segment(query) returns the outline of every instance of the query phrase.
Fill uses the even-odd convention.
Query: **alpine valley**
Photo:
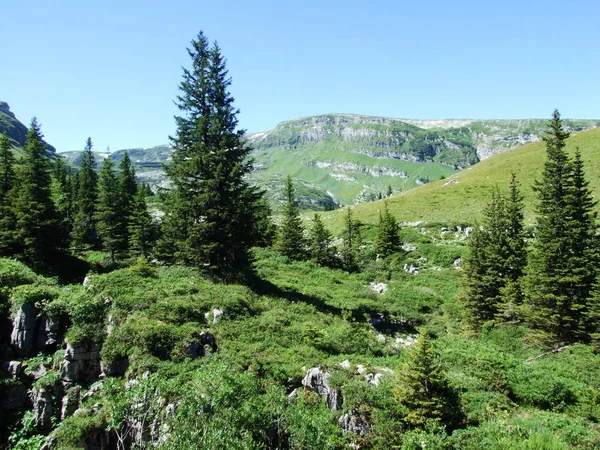
[[[283,122],[270,131],[247,134],[247,140],[254,149],[252,155],[255,161],[252,179],[265,190],[274,205],[280,201],[283,181],[288,174],[296,181],[299,200],[303,209],[328,210],[339,206],[375,200],[387,195],[389,188],[394,192],[405,191],[427,183],[448,177],[489,157],[525,144],[541,140],[547,121],[539,119],[515,120],[426,120],[396,119],[346,114],[330,114]],[[118,162],[126,151],[135,163],[139,181],[148,183],[154,188],[167,185],[161,164],[169,164],[173,152],[169,144],[154,147],[117,150],[109,156]],[[573,132],[594,128],[600,125],[600,120],[564,120],[566,128]],[[76,166],[80,163],[80,150],[60,153]]]

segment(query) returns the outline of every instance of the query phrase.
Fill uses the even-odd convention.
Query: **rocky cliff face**
[[[469,119],[425,120],[401,119],[406,122],[421,128],[430,130],[455,128],[467,130],[473,143],[477,150],[478,158],[482,160],[501,152],[529,143],[541,140],[545,131],[547,120],[543,119],[497,120],[473,120]],[[564,123],[567,131],[574,132],[600,127],[600,120],[577,120],[565,119]]]
[[[6,132],[11,140],[13,145],[17,147],[24,147],[26,142],[27,127],[17,119],[14,113],[10,109],[8,103],[0,100],[0,133]],[[48,143],[44,142],[48,152],[54,154],[57,150]]]

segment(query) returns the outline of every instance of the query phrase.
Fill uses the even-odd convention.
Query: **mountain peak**
[[[4,102],[5,101],[0,101],[0,112],[2,112],[12,117],[12,118],[16,118],[15,117],[14,113],[11,112],[8,103]]]

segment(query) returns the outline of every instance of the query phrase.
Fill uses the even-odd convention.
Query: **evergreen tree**
[[[255,245],[259,247],[269,247],[273,245],[277,235],[277,228],[271,218],[271,209],[266,198],[263,197],[256,202],[256,219],[254,223],[255,230],[254,234],[257,238]]]
[[[43,142],[43,136],[36,118],[34,118],[27,133],[27,139],[19,174],[18,191],[15,195],[14,211],[16,219],[15,228],[15,238],[19,251],[29,263],[37,267],[43,267],[53,253],[61,250],[64,246],[64,236],[61,236],[58,217],[51,196],[51,190],[50,163],[45,154],[45,146]]]
[[[344,269],[351,272],[358,270],[358,267],[360,255],[360,248],[362,244],[361,225],[360,221],[355,221],[352,215],[352,211],[350,207],[348,207],[344,220],[343,243],[341,254],[341,258]]]
[[[531,330],[531,336],[548,345],[552,345],[590,340],[590,313],[594,308],[592,294],[597,273],[597,254],[595,232],[596,227],[592,196],[585,180],[580,155],[576,155],[574,162],[569,160],[565,147],[569,133],[563,130],[559,112],[554,110],[545,138],[547,156],[541,181],[535,183],[534,188],[538,198],[537,211],[538,215],[536,235],[528,268],[527,294],[528,298],[528,319]]]
[[[384,201],[384,208],[383,215],[380,210],[378,230],[375,241],[375,251],[380,257],[385,258],[399,251],[401,244],[399,233],[399,226],[396,220],[389,211],[387,201]]]
[[[306,240],[304,237],[304,230],[298,207],[298,202],[295,195],[295,190],[291,178],[288,174],[284,188],[284,199],[285,199],[282,222],[279,228],[275,247],[277,250],[291,259],[300,260],[307,258],[306,249]]]
[[[0,134],[0,207],[4,204],[9,192],[14,186],[16,181],[15,164],[15,158],[11,151],[11,145],[10,140],[6,132]]]
[[[523,300],[523,291],[522,280],[527,262],[527,252],[524,229],[523,199],[518,188],[518,184],[515,174],[512,172],[508,195],[504,203],[505,208],[504,215],[505,223],[504,233],[500,229],[499,250],[503,260],[504,283],[500,290],[501,300],[498,307],[497,320],[504,322],[515,322],[519,320],[521,315],[520,310]]]
[[[63,232],[68,235],[73,219],[73,201],[71,175],[68,167],[64,159],[60,156],[55,160],[52,176],[52,196],[58,213],[61,219],[64,228]]]
[[[95,170],[96,165],[91,138],[88,138],[81,159],[81,165],[78,178],[79,182],[77,190],[75,209],[72,238],[73,244],[76,249],[95,247],[98,245],[98,239],[95,220],[96,203],[98,192],[98,175]]]
[[[135,170],[127,151],[121,159],[119,165],[119,176],[118,178],[119,190],[122,197],[123,208],[126,212],[130,210],[138,191]]]
[[[393,194],[393,190],[390,184],[388,184],[387,193],[387,195],[385,196],[389,197]]]
[[[462,295],[465,322],[471,331],[477,332],[485,322],[495,320],[502,322],[513,322],[517,320],[521,301],[521,279],[526,262],[526,253],[523,229],[523,211],[522,198],[519,192],[516,180],[513,173],[511,180],[508,197],[502,196],[497,189],[492,192],[492,201],[485,207],[483,229],[476,228],[469,242],[469,251],[465,257]]]
[[[113,168],[113,164],[110,158],[108,157],[104,159],[98,182],[98,196],[95,215],[97,233],[104,250],[110,253],[112,262],[114,263],[118,254],[123,248],[123,242],[124,238],[122,224],[123,225],[121,204],[119,196],[118,180]]]
[[[416,344],[409,353],[408,360],[404,369],[398,372],[397,379],[397,385],[394,391],[394,396],[404,416],[403,420],[409,427],[421,430],[427,421],[434,421],[446,425],[458,424],[461,414],[456,395],[449,386],[444,369],[433,347],[428,333],[424,331],[419,334]]]
[[[313,221],[312,227],[310,230],[308,247],[311,258],[319,265],[327,267],[334,267],[336,264],[336,260],[335,249],[332,245],[332,234],[325,226],[319,215],[315,214]]]
[[[5,133],[0,134],[0,256],[12,256],[15,252],[15,235],[16,219],[13,206],[16,189],[17,180],[15,168],[15,158],[11,151],[11,144],[7,134]]]
[[[119,166],[118,187],[121,205],[120,206],[122,213],[122,228],[120,234],[124,236],[123,243],[126,247],[129,240],[129,235],[130,219],[133,215],[136,196],[138,191],[134,167],[127,152],[126,152],[120,161]]]
[[[152,218],[149,213],[146,202],[146,189],[144,185],[138,186],[138,189],[132,207],[131,215],[129,221],[128,233],[130,254],[133,256],[141,256],[148,257],[155,237],[155,227],[153,223]]]
[[[238,123],[237,117],[238,111],[233,105],[234,100],[228,90],[231,83],[221,51],[216,43],[210,46],[204,34],[200,32],[188,52],[192,60],[192,69],[185,69],[177,103],[184,116],[176,117],[177,135],[172,139],[174,150],[172,166],[164,167],[173,187],[166,199],[163,221],[163,238],[160,247],[163,257],[182,261],[208,270],[217,275],[228,277],[248,268],[251,264],[249,250],[257,241],[255,222],[257,211],[257,203],[263,194],[248,184],[246,177],[252,169],[252,162],[249,156],[250,150],[243,138],[244,130],[236,130]]]

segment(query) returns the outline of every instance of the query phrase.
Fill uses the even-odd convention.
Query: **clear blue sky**
[[[37,116],[47,140],[61,151],[80,149],[90,135],[97,150],[152,146],[168,142],[168,135],[174,133],[175,98],[183,66],[190,66],[186,48],[200,30],[219,43],[228,61],[241,127],[253,132],[273,128],[278,122],[310,115],[340,112],[410,118],[547,118],[556,106],[566,118],[600,118],[600,1],[509,0],[501,1],[304,1],[99,0],[22,0],[2,2],[0,9],[3,42],[0,63],[0,96],[24,123]]]

